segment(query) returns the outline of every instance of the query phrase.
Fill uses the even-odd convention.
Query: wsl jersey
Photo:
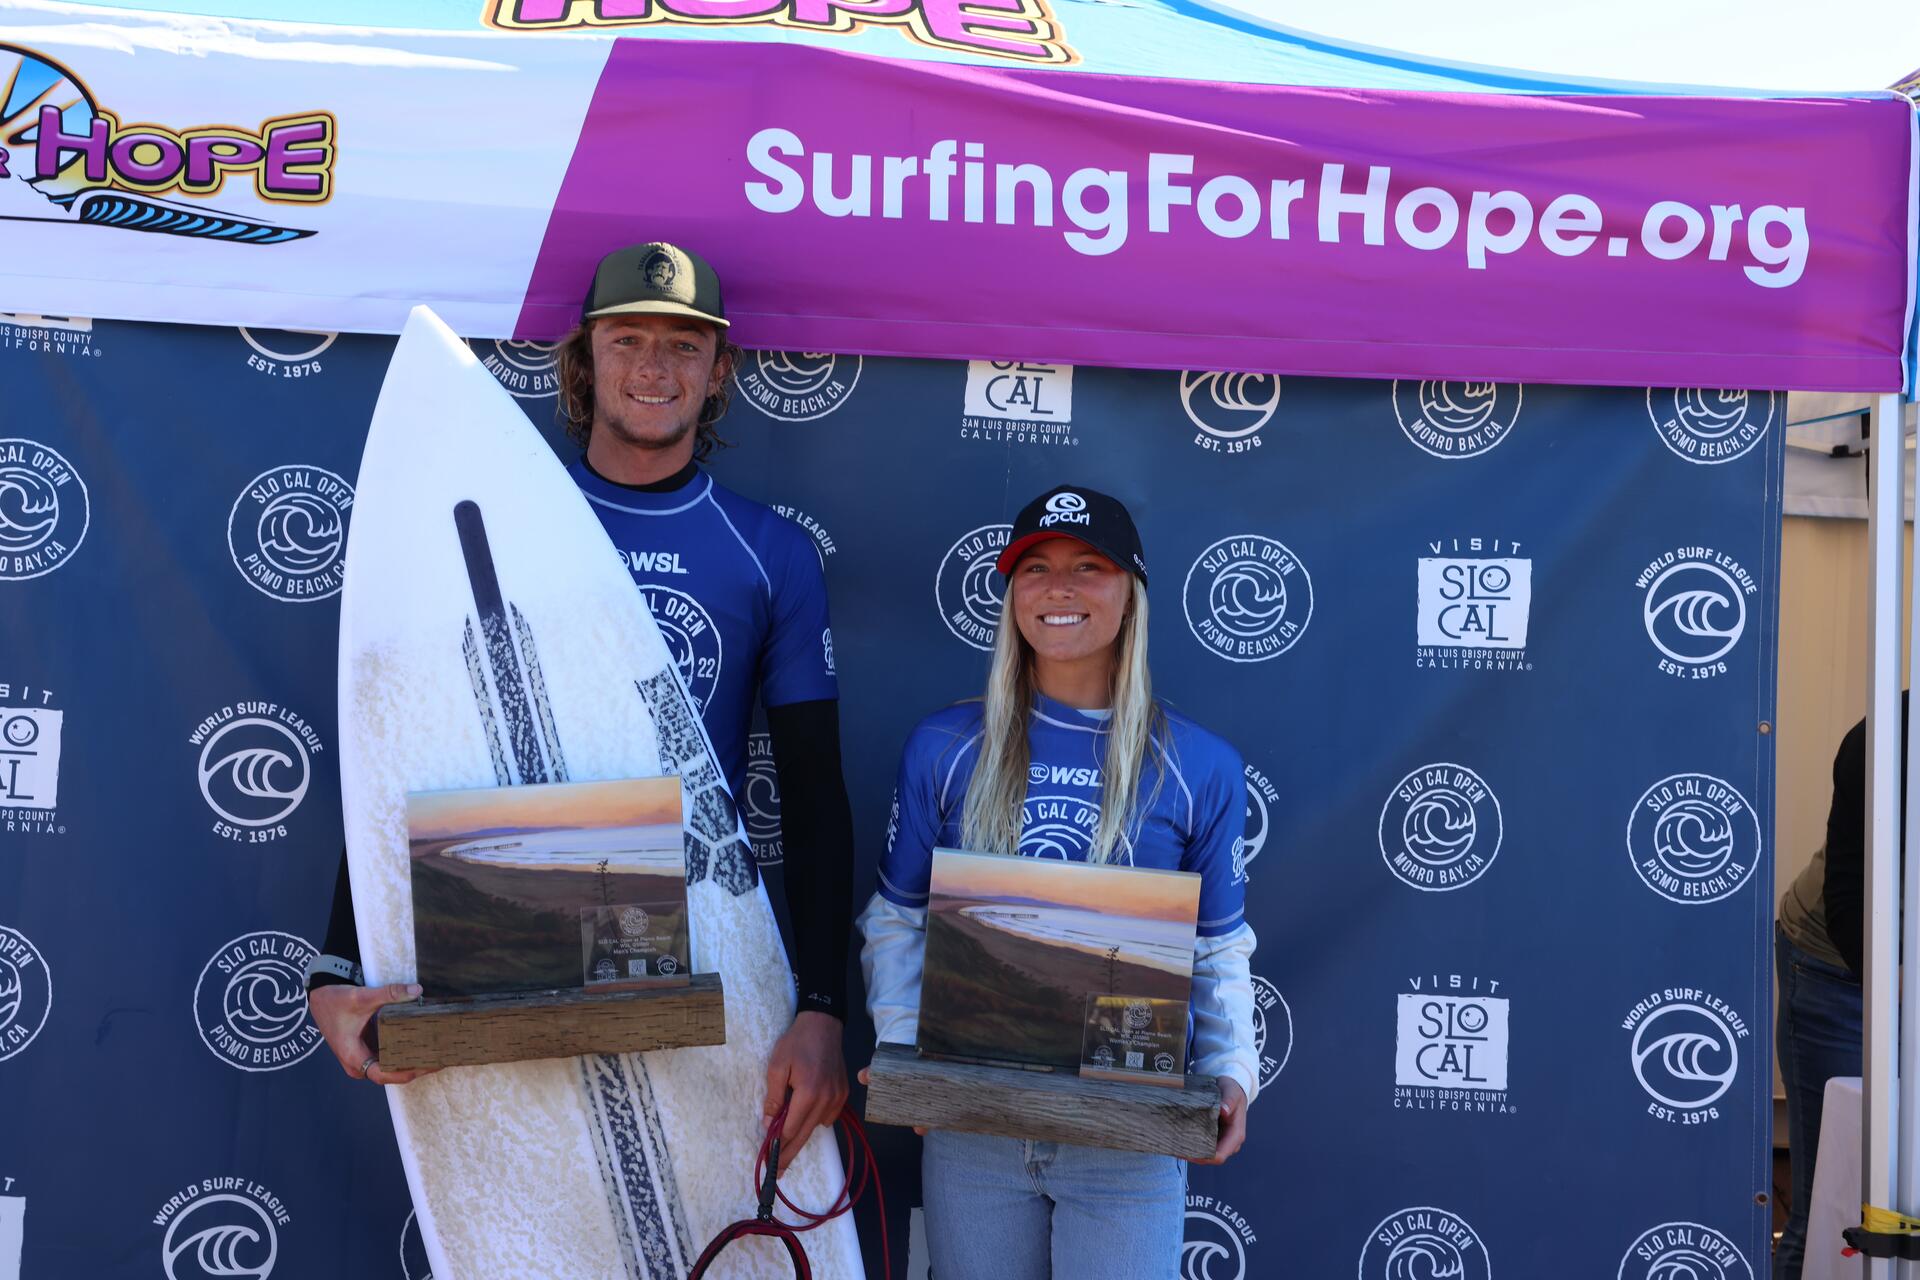
[[[669,492],[639,492],[606,480],[588,469],[583,458],[569,469],[643,595],[705,725],[733,795],[743,796],[754,694],[768,707],[838,697],[824,575],[812,539],[794,522],[717,484],[707,472],[696,470],[688,484]]]
[[[1245,786],[1242,759],[1228,743],[1168,709],[1167,770],[1156,790],[1154,768],[1148,767],[1138,789],[1144,809],[1129,821],[1112,863],[1200,873],[1199,927],[1202,936],[1227,934],[1243,921],[1246,878],[1240,845],[1245,826]],[[901,908],[926,907],[932,854],[935,847],[960,848],[960,824],[966,793],[978,759],[983,707],[975,701],[956,704],[930,715],[914,728],[903,750],[894,810],[879,873],[879,892]],[[1083,712],[1037,694],[1028,734],[1030,760],[1020,855],[1085,862],[1099,819],[1107,734],[1103,716]]]

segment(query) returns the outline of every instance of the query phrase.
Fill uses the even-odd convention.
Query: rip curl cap
[[[1136,575],[1144,586],[1148,579],[1141,541],[1127,507],[1113,497],[1079,485],[1062,485],[1033,500],[1020,512],[1014,524],[1010,542],[997,558],[996,567],[1002,575],[1009,575],[1020,556],[1037,543],[1056,538],[1072,538],[1087,544],[1123,569]]]

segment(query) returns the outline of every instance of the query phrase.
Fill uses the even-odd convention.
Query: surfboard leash
[[[781,1139],[791,1102],[791,1094],[770,1121],[757,1155],[753,1174],[758,1198],[755,1218],[739,1220],[720,1231],[701,1253],[688,1275],[688,1280],[702,1280],[718,1255],[733,1242],[754,1235],[778,1239],[785,1246],[797,1280],[812,1280],[811,1267],[798,1236],[848,1213],[871,1185],[878,1210],[883,1258],[883,1276],[892,1274],[884,1195],[873,1152],[859,1117],[847,1106],[833,1125],[840,1139],[845,1182],[828,1209],[816,1212],[794,1203],[777,1184]],[[795,1223],[782,1221],[775,1206],[783,1206],[802,1221]]]

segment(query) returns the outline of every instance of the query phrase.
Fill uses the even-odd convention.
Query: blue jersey
[[[1138,791],[1146,811],[1134,814],[1112,863],[1200,873],[1199,933],[1205,937],[1228,933],[1243,922],[1246,876],[1240,853],[1246,805],[1243,762],[1229,743],[1167,709],[1169,765],[1156,790],[1156,769],[1148,766]],[[917,724],[903,750],[893,815],[879,873],[879,892],[898,906],[914,909],[926,907],[933,848],[960,848],[960,823],[967,789],[978,758],[983,704],[972,700],[940,710]],[[1085,861],[1099,819],[1107,734],[1104,719],[1038,695],[1028,734],[1030,761],[1020,855]]]
[[[593,473],[582,459],[569,468],[642,593],[705,724],[733,796],[743,796],[752,710],[756,691],[766,707],[838,697],[825,583],[818,554],[807,532],[764,505],[739,497],[699,470],[685,486],[669,492],[643,492],[620,486]]]

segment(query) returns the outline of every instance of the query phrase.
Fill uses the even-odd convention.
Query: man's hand
[[[420,986],[397,983],[379,987],[363,987],[335,983],[314,988],[307,998],[312,1019],[345,1072],[354,1079],[364,1079],[383,1085],[400,1085],[431,1073],[431,1069],[389,1072],[380,1066],[365,1037],[369,1026],[381,1006],[410,1000],[420,995]]]
[[[783,1173],[795,1155],[803,1148],[817,1126],[832,1126],[844,1106],[849,1091],[842,1050],[843,1023],[830,1015],[811,1010],[798,1013],[791,1027],[776,1044],[769,1059],[763,1115],[769,1119],[776,1115],[790,1088],[793,1094],[782,1136],[780,1169]]]
[[[1207,1165],[1220,1165],[1238,1151],[1245,1140],[1247,1098],[1240,1085],[1230,1077],[1222,1076],[1218,1078],[1221,1095],[1219,1139],[1212,1157],[1192,1162]]]

